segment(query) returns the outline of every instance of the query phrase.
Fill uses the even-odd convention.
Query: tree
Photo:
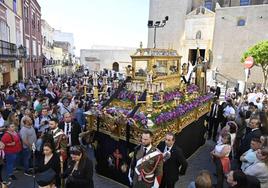
[[[268,41],[263,41],[257,44],[252,47],[251,47],[245,52],[244,53],[241,59],[241,62],[244,62],[247,57],[252,56],[254,60],[254,65],[258,66],[262,68],[263,76],[263,84],[265,89],[267,81],[268,75]]]

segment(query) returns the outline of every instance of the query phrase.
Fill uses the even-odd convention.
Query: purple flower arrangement
[[[201,96],[195,99],[190,102],[182,104],[181,104],[173,110],[172,111],[164,112],[163,112],[158,115],[154,116],[155,117],[153,121],[158,125],[161,124],[172,121],[178,118],[188,112],[210,100],[212,97],[212,95],[203,95],[205,96]]]
[[[174,91],[164,92],[163,98],[164,102],[164,103],[169,102],[173,100],[175,99],[173,98],[180,98],[182,97],[182,93],[181,92],[177,90],[172,90]],[[155,95],[154,93],[153,100],[160,100],[161,98],[161,97],[160,93],[156,93]]]
[[[174,91],[164,93],[164,94],[163,98],[164,102],[168,102],[174,100],[174,98],[181,98],[182,97],[182,93],[179,91],[174,90]]]
[[[117,99],[118,97],[118,99],[126,101],[126,100],[135,101],[135,99],[136,97],[134,92],[131,92],[126,90],[122,90],[118,95]]]
[[[119,113],[121,113],[127,116],[131,113],[131,110],[129,110],[122,108],[116,107],[106,108],[106,113],[107,113],[113,116]],[[148,122],[146,115],[142,112],[136,112],[134,116],[133,115],[133,120],[134,118],[135,122],[143,126],[146,126],[147,124],[147,120]]]
[[[112,108],[107,108],[106,111],[108,114],[115,115],[118,113],[121,113],[127,116],[130,112],[129,110],[123,108],[115,107],[110,107]]]
[[[142,112],[136,112],[133,118],[135,121],[136,122],[144,127],[146,127],[148,119],[147,119],[146,115]]]
[[[187,91],[190,95],[191,94],[198,91],[198,86],[196,85],[192,84],[188,86],[187,87]]]
[[[153,113],[151,119],[155,124],[155,125],[159,125],[173,121],[181,116],[185,115],[188,112],[207,102],[213,98],[213,95],[209,94],[201,96],[200,96],[193,100],[185,103],[183,103],[178,106],[174,108],[170,108],[167,106],[166,110],[159,113]],[[145,113],[143,112],[137,111],[133,117],[133,119],[139,126],[143,127],[147,127],[148,118],[147,117]],[[126,109],[118,107],[113,107],[109,108],[105,108],[107,113],[112,115],[113,116],[119,113],[121,113],[127,116],[131,113],[131,110]],[[169,92],[169,95],[175,97],[181,97],[181,95],[180,95],[174,91],[173,93]],[[166,100],[170,99],[167,96]]]

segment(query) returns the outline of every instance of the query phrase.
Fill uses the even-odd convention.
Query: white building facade
[[[131,58],[130,56],[134,54],[136,50],[136,49],[132,48],[128,48],[126,49],[81,49],[80,52],[80,61],[81,65],[82,65],[90,71],[99,71],[104,69],[113,70],[117,72],[119,72],[124,73],[128,65],[131,65]]]

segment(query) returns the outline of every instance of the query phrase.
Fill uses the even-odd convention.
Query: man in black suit
[[[262,134],[259,128],[260,128],[261,120],[260,122],[259,116],[254,116],[252,117],[251,117],[249,122],[249,126],[251,130],[247,133],[246,133],[245,137],[241,140],[241,143],[239,153],[239,157],[245,152],[250,149],[250,145],[252,138],[260,138]]]
[[[216,81],[215,92],[215,97],[216,95],[218,99],[221,93],[221,90]]]
[[[211,111],[209,112],[209,116],[208,133],[208,140],[211,139],[212,134],[213,136],[213,141],[217,142],[216,141],[217,131],[219,126],[220,120],[220,116],[219,111],[220,113],[220,107],[219,100],[218,98],[214,98],[214,101],[212,105],[211,106]]]
[[[68,137],[68,147],[78,145],[80,145],[79,139],[79,135],[81,132],[81,128],[77,122],[73,121],[72,120],[71,114],[67,112],[67,113],[64,114],[64,121],[59,124],[59,128],[63,130],[64,134]]]
[[[184,156],[183,152],[179,147],[174,144],[175,142],[175,135],[172,133],[167,133],[165,139],[165,141],[160,142],[158,146],[158,148],[163,154],[164,158],[163,173],[163,177],[162,181],[160,185],[160,188],[174,188],[176,181],[178,181],[179,177],[179,175],[184,175],[186,171],[188,164]]]

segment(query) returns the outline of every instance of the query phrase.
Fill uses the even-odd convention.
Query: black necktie
[[[171,148],[167,147],[167,151],[171,150],[169,149]]]
[[[213,110],[212,117],[215,117],[217,113],[217,104],[215,104]]]
[[[146,154],[146,152],[147,148],[144,148],[143,158]]]

